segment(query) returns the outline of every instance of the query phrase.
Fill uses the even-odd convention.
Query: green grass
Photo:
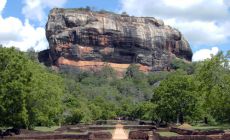
[[[36,127],[33,129],[39,131],[44,132],[53,132],[57,129],[61,127],[59,126],[46,127],[38,126],[40,127]]]
[[[192,129],[195,130],[202,130],[200,131],[205,130],[229,130],[230,128],[230,124],[225,124],[221,125],[217,125],[213,126],[205,125],[200,125],[192,126]]]
[[[83,132],[70,132],[66,131],[61,134],[84,134],[88,133],[90,131]],[[112,135],[114,133],[114,129],[109,129],[107,130],[102,130],[99,132],[110,132]],[[94,132],[95,131],[91,131],[90,132]]]
[[[179,134],[172,132],[156,132],[160,134],[160,136],[169,137],[175,136],[179,136]]]
[[[102,132],[110,132],[112,135],[114,133],[115,129],[108,129],[104,130],[98,130],[99,131]],[[97,131],[97,130],[92,130],[89,132],[97,132]]]
[[[75,135],[80,134],[86,134],[88,132],[64,132],[61,134],[77,134]]]

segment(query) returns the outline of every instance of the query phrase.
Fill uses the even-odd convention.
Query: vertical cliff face
[[[54,9],[50,12],[46,28],[46,35],[49,42],[50,51],[49,52],[49,56],[53,64],[59,66],[66,65],[88,70],[91,69],[99,69],[106,64],[109,65],[119,71],[124,71],[132,63],[140,64],[140,70],[145,71],[167,70],[172,59],[175,57],[190,61],[192,57],[192,52],[188,43],[177,29],[164,25],[163,21],[157,20],[155,18],[145,17],[135,17],[126,15],[122,15],[106,12],[94,12],[85,10],[73,9]]]

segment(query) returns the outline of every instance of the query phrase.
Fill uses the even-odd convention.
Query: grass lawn
[[[61,134],[77,134],[75,135],[79,134],[77,135],[82,134],[86,134],[88,132],[64,132]]]
[[[168,137],[175,136],[179,136],[179,134],[172,132],[156,132],[160,134],[160,136]]]
[[[112,134],[113,136],[113,134],[115,130],[116,129],[106,129],[108,130],[104,130],[94,131],[89,131],[92,132],[108,132]]]
[[[38,126],[40,127],[36,127],[33,129],[38,131],[45,132],[52,132],[61,127],[59,126],[54,126],[48,127]]]
[[[230,124],[225,124],[221,125],[210,126],[206,125],[200,125],[192,126],[192,129],[195,130],[229,130],[230,128]]]
[[[84,132],[70,132],[66,131],[61,134],[84,134],[88,133],[88,131]],[[114,129],[109,129],[107,130],[102,130],[99,132],[110,132],[112,135],[114,133]],[[91,131],[89,132],[93,132],[95,131]],[[95,132],[97,132],[96,130]]]

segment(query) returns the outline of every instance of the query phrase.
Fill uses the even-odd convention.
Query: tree
[[[26,53],[29,58],[33,61],[38,61],[38,55],[34,49],[34,47],[33,49],[32,47],[28,49]]]
[[[85,9],[87,11],[91,11],[91,7],[90,6],[86,6]]]
[[[134,118],[138,118],[142,120],[152,120],[152,121],[157,119],[157,115],[156,110],[157,105],[152,103],[153,102],[145,101],[140,103],[139,103],[133,111],[132,114],[136,117]]]
[[[78,124],[83,118],[83,112],[79,109],[75,109],[71,111],[71,115],[66,118],[65,122],[73,125],[76,124]]]
[[[230,97],[229,92],[230,86],[229,88],[230,71],[228,67],[229,66],[224,63],[229,63],[227,57],[223,55],[222,51],[220,53],[215,56],[214,56],[210,59],[205,60],[204,62],[200,63],[197,69],[196,76],[196,80],[199,81],[198,88],[199,93],[203,100],[203,109],[205,110],[206,114],[206,119],[207,117],[209,121],[213,120],[221,121],[221,122],[229,120],[229,110],[228,112],[230,103],[229,98]]]
[[[106,120],[108,119],[112,119],[116,117],[116,109],[115,104],[114,104],[110,102],[109,102],[102,97],[103,96],[99,96],[95,98],[92,102],[95,106],[98,106],[101,110],[101,115],[100,119]]]
[[[63,84],[61,78],[49,71],[43,66],[31,60],[23,53],[13,48],[0,48],[0,117],[1,115],[0,123],[1,125],[19,128],[31,128],[35,125],[50,125],[58,123],[61,118],[62,109],[61,104],[61,99],[63,91]]]
[[[110,79],[115,79],[116,78],[116,74],[114,69],[109,65],[105,65],[98,73],[97,75],[101,78]]]
[[[55,124],[59,124],[61,117],[63,107],[62,104],[62,99],[64,91],[64,85],[62,79],[56,74],[47,70],[42,66],[30,61],[28,64],[28,70],[31,71],[32,75],[31,77],[31,81],[29,85],[29,89],[26,95],[26,106],[29,117],[29,127],[31,128],[36,125],[46,126],[50,126]]]
[[[123,16],[130,16],[127,14],[128,13],[124,11],[120,14]]]
[[[228,50],[225,57],[228,59],[230,59],[230,50]]]
[[[171,62],[171,68],[176,70],[180,69],[187,72],[187,74],[193,74],[195,71],[195,63],[194,62],[192,63],[193,62],[188,62],[184,60],[176,58]]]
[[[160,83],[159,87],[155,88],[152,100],[153,103],[157,105],[156,112],[158,113],[157,115],[159,120],[169,122],[169,121],[173,121],[175,122],[179,117],[180,119],[180,123],[183,123],[185,117],[188,117],[193,114],[194,109],[197,108],[197,102],[198,100],[196,95],[195,88],[192,77],[179,73],[181,72],[176,72],[171,75],[165,80],[164,80]]]
[[[94,104],[90,104],[89,107],[90,111],[91,109],[92,115],[92,119],[95,120],[100,120],[101,116],[102,116],[102,112],[101,107]]]
[[[139,66],[134,64],[131,64],[128,68],[125,74],[125,78],[138,78],[141,74],[139,70]]]
[[[0,50],[0,114],[1,118],[0,120],[0,124],[7,126],[20,127],[26,127],[28,123],[28,116],[26,108],[26,94],[28,90],[28,84],[30,83],[32,74],[31,72],[27,70],[27,61],[25,57],[24,58],[23,53],[22,53],[13,48],[9,48],[11,49],[1,47]]]
[[[159,72],[149,73],[147,77],[149,85],[155,85],[159,84],[159,82],[166,79],[170,73],[171,72],[166,72],[162,71],[164,72]]]

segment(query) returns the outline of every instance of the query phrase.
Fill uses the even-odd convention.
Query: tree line
[[[47,126],[63,124],[89,123],[98,120],[113,119],[117,117],[125,117],[131,119],[152,120],[156,122],[175,122],[179,119],[182,124],[184,121],[193,123],[201,121],[212,124],[230,122],[230,92],[230,77],[229,60],[230,52],[225,55],[221,53],[203,62],[189,63],[176,59],[172,62],[171,66],[174,70],[170,72],[155,72],[147,74],[141,73],[136,65],[131,65],[127,70],[123,78],[117,78],[114,70],[110,66],[105,66],[101,71],[95,72],[91,72],[81,71],[74,68],[63,66],[61,71],[55,72],[41,64],[37,61],[36,53],[32,50],[25,52],[21,52],[14,48],[5,48],[1,46],[0,51],[0,126],[11,126],[17,128],[26,128],[31,129],[35,126]]]

